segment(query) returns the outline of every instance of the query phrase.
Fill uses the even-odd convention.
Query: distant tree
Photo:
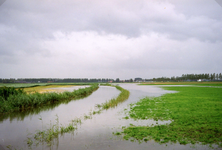
[[[214,72],[213,75],[213,80],[215,80],[216,76]]]
[[[120,82],[120,79],[118,78],[116,78],[116,82]]]
[[[176,80],[174,75],[173,78],[172,76],[170,80],[172,81],[175,81]],[[184,78],[185,80],[185,77]]]
[[[218,81],[219,76],[220,75],[216,74],[216,78]]]

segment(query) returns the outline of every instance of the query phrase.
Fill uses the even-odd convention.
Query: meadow
[[[95,83],[85,83],[81,82],[83,83],[79,82],[81,83],[0,83],[0,87],[9,87],[22,88],[35,87],[54,86],[59,87],[63,86],[78,85],[91,85]]]
[[[222,86],[222,82],[198,82],[194,81],[196,82],[146,82],[138,84],[140,85],[186,85],[201,86]]]
[[[141,100],[134,104],[130,104],[129,116],[126,116],[126,118],[140,119],[152,119],[156,121],[156,124],[149,126],[137,126],[131,125],[128,127],[123,129],[123,133],[115,133],[118,135],[123,134],[124,139],[129,140],[129,139],[134,140],[143,141],[154,140],[160,143],[177,142],[181,144],[196,143],[207,144],[211,145],[214,144],[222,146],[222,88],[217,86],[218,87],[191,86],[182,86],[178,87],[174,86],[175,87],[162,87],[167,90],[177,91],[177,93],[166,94],[160,97],[152,97],[154,98],[147,97]],[[169,120],[173,121],[169,124],[163,125],[158,125],[158,120]]]

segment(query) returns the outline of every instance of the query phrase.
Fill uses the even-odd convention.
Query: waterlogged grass
[[[59,124],[59,119],[57,115],[56,122],[56,123],[52,125],[50,123],[50,127],[48,129],[42,130],[40,132],[40,130],[35,133],[34,138],[28,137],[27,138],[27,144],[31,149],[31,147],[34,143],[37,147],[39,143],[43,144],[45,143],[49,146],[53,144],[53,142],[52,144],[53,139],[58,139],[59,137],[59,135],[63,135],[64,133],[68,133],[73,131],[77,129],[77,125],[80,124],[81,124],[81,119],[77,118],[77,119],[72,120],[70,124],[66,126],[62,125]]]
[[[98,84],[94,84],[89,87],[87,87],[83,89],[74,90],[73,92],[68,92],[58,93],[54,92],[50,93],[41,93],[43,94],[37,93],[39,92],[29,94],[25,93],[13,94],[9,95],[6,100],[4,97],[0,96],[0,113],[8,113],[18,111],[22,111],[34,108],[39,107],[46,105],[49,105],[57,103],[64,101],[67,102],[74,99],[77,99],[85,97],[89,95],[94,91],[98,89]]]
[[[178,91],[178,93],[165,94],[164,96],[153,98],[145,98],[134,104],[130,105],[129,117],[136,119],[144,119],[165,120],[171,120],[172,123],[165,125],[141,126],[135,126],[131,125],[130,127],[124,128],[122,134],[124,135],[124,139],[142,140],[147,141],[153,139],[161,143],[174,142],[178,142],[181,144],[195,143],[199,142],[203,144],[216,144],[222,147],[222,88],[196,87],[164,87],[164,89]]]

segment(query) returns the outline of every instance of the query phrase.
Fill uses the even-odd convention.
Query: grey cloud
[[[202,40],[207,40],[211,41],[222,40],[220,35],[222,34],[221,21],[215,20],[214,15],[221,18],[220,14],[222,9],[213,9],[215,6],[211,3],[204,5],[204,2],[198,1],[193,2],[192,6],[189,1],[189,10],[184,5],[184,1],[178,2],[173,1],[172,4],[161,1],[158,3],[154,1],[134,3],[134,1],[128,1],[126,6],[124,3],[117,3],[117,1],[109,2],[105,2],[95,1],[90,3],[86,0],[82,2],[78,1],[56,1],[55,3],[51,3],[48,1],[31,2],[25,0],[17,2],[12,0],[6,7],[2,14],[1,21],[7,25],[13,22],[16,26],[16,27],[24,32],[28,32],[36,38],[53,38],[52,32],[59,30],[64,32],[81,31],[86,31],[91,30],[99,32],[104,32],[110,34],[121,34],[130,37],[140,36],[142,34],[147,34],[151,31],[157,32],[161,34],[168,34],[170,38],[178,39],[196,38]],[[156,9],[151,7],[150,5],[157,5]],[[182,10],[176,10],[177,6]],[[140,32],[142,31],[148,31],[148,33]],[[199,22],[195,22],[196,19],[199,19]],[[208,12],[208,6],[211,11]],[[198,12],[201,10],[202,14]],[[10,7],[9,11],[7,7]],[[190,16],[186,15],[190,13]],[[214,10],[212,14],[212,9]]]
[[[0,7],[5,1],[7,0],[0,0]]]
[[[215,0],[218,4],[222,7],[222,0]]]
[[[15,69],[14,74],[21,69],[25,66],[24,72],[31,76],[33,68],[30,66],[35,66],[36,73],[44,68],[46,71],[45,75],[51,77],[49,71],[62,77],[62,73],[66,74],[83,76],[86,74],[96,76],[100,75],[104,76],[112,74],[115,76],[127,71],[127,77],[131,74],[137,76],[143,73],[150,76],[149,71],[153,71],[157,74],[162,73],[168,69],[172,72],[167,74],[180,73],[188,73],[193,71],[216,70],[220,70],[222,63],[219,57],[222,55],[221,51],[222,33],[222,8],[214,1],[204,0],[184,1],[173,0],[165,1],[159,0],[155,1],[113,0],[114,1],[68,0],[45,1],[33,0],[35,1],[26,0],[9,0],[4,2],[0,7],[0,47],[1,68],[5,68],[10,67],[7,73],[0,73],[0,77],[14,72],[10,69]],[[60,33],[65,34],[60,37],[55,34]],[[143,40],[143,36],[148,37]],[[44,76],[44,72],[42,74],[38,76]],[[156,37],[151,36],[155,33]],[[54,67],[59,71],[53,70]],[[23,76],[20,72],[19,76]]]

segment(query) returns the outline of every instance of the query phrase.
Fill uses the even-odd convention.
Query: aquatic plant
[[[50,122],[50,127],[48,129],[38,130],[37,133],[35,133],[33,141],[30,137],[27,138],[27,144],[33,144],[34,139],[37,146],[39,143],[46,143],[50,146],[52,144],[52,140],[56,138],[59,138],[59,135],[73,131],[76,129],[78,124],[81,124],[81,119],[77,118],[78,119],[71,120],[73,121],[66,126],[62,125],[59,125],[59,117],[56,115],[57,116],[55,120],[57,121],[52,126]]]

